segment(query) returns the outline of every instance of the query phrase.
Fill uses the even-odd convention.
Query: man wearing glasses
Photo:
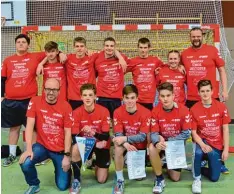
[[[60,100],[58,104],[58,97],[60,89],[60,82],[54,78],[49,78],[45,83],[44,96],[40,96],[34,97],[30,100],[27,113],[26,138],[27,147],[25,152],[21,156],[19,162],[27,183],[29,186],[28,190],[24,193],[34,193],[39,192],[40,188],[39,186],[40,182],[37,176],[37,172],[35,166],[35,164],[43,161],[49,158],[52,160],[55,168],[55,181],[57,186],[59,190],[65,190],[69,187],[71,178],[70,161],[71,133],[71,128],[73,124],[72,110],[67,101]],[[34,126],[37,132],[37,136],[36,143],[32,145],[33,134]]]

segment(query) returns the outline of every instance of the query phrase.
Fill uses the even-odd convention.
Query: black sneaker
[[[10,154],[9,157],[5,158],[2,164],[3,167],[7,167],[11,165],[15,162],[17,161],[17,160],[16,156],[14,156]]]

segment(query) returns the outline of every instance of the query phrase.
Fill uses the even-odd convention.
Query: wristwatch
[[[71,153],[69,152],[64,152],[64,155],[67,156],[71,156]]]

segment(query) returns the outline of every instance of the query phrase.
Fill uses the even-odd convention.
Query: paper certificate
[[[142,178],[146,177],[145,166],[145,157],[146,151],[144,150],[140,150],[138,151],[131,151],[127,152],[127,163],[128,175],[130,180],[135,179]]]
[[[185,148],[184,141],[182,140],[178,140],[174,141],[167,141],[166,144],[167,146],[165,151],[167,164],[167,168],[170,169],[187,168],[186,156],[185,152]]]

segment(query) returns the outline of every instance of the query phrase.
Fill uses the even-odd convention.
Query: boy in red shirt
[[[110,162],[110,140],[109,136],[110,124],[110,120],[109,111],[104,107],[95,103],[96,97],[96,88],[94,84],[88,84],[81,85],[80,91],[82,100],[84,104],[75,110],[73,112],[74,121],[74,125],[72,129],[73,140],[72,153],[72,163],[74,178],[71,189],[70,190],[70,194],[75,194],[79,193],[80,187],[80,170],[82,163],[77,144],[76,143],[75,136],[88,137],[92,137],[96,138],[96,143],[92,151],[96,156],[96,162],[95,173],[98,183],[105,183],[108,177],[108,173]]]
[[[55,78],[59,80],[60,82],[60,92],[58,100],[62,99],[63,100],[67,100],[67,85],[66,74],[64,66],[59,62],[57,57],[59,53],[58,46],[58,45],[56,42],[50,41],[46,43],[44,47],[47,59],[47,62],[42,66],[44,66],[43,80],[43,87],[47,79],[51,78]]]
[[[113,114],[114,110],[120,106],[121,106],[121,100],[122,96],[121,93],[124,86],[124,73],[125,69],[120,66],[119,64],[126,61],[128,62],[127,57],[123,55],[120,55],[116,56],[115,52],[115,48],[116,44],[115,39],[111,37],[109,37],[104,40],[104,50],[99,53],[97,58],[95,62],[95,69],[98,77],[97,82],[97,95],[98,99],[97,103],[105,107],[109,110],[111,118],[113,118]]]
[[[161,69],[160,69],[157,79],[158,84],[160,84],[166,82],[173,84],[174,92],[174,97],[175,95],[174,101],[178,103],[185,104],[186,97],[185,94],[185,86],[186,78],[184,74],[180,72],[178,68],[180,63],[180,55],[179,51],[175,50],[173,50],[168,53],[168,66],[165,66]]]
[[[139,56],[138,56],[134,58],[130,59],[129,63],[127,67],[127,72],[132,72],[134,85],[135,84],[137,86],[139,93],[138,99],[138,103],[139,103],[148,109],[151,110],[153,109],[153,104],[155,100],[156,90],[157,86],[156,85],[156,79],[155,70],[163,66],[163,62],[157,57],[151,56],[149,56],[149,52],[151,47],[151,44],[148,38],[141,38],[138,40],[138,44]]]
[[[40,181],[37,176],[37,172],[35,166],[36,163],[39,163],[49,158],[52,160],[55,168],[55,181],[57,186],[59,190],[64,191],[69,187],[71,178],[70,161],[71,135],[71,128],[73,124],[72,111],[71,106],[64,100],[60,100],[58,103],[58,98],[60,87],[60,82],[53,78],[49,78],[45,83],[44,91],[45,95],[41,96],[33,97],[30,101],[28,108],[27,115],[26,138],[27,148],[25,152],[21,155],[19,162],[27,183],[29,186],[28,190],[24,193],[35,193],[40,191],[40,186],[39,188]],[[37,137],[36,142],[37,143],[33,144],[33,132],[35,127],[37,131]]]
[[[200,80],[197,87],[202,101],[197,102],[191,109],[192,121],[192,136],[194,141],[194,145],[193,147],[194,151],[193,166],[193,173],[194,181],[192,187],[193,193],[201,193],[201,174],[206,176],[213,182],[218,181],[221,171],[221,161],[225,161],[228,157],[229,143],[229,130],[228,123],[230,122],[230,118],[225,104],[222,103],[212,98],[213,92],[212,84],[210,80]],[[208,168],[204,167],[201,167],[201,162],[204,156],[208,156]]]
[[[117,181],[114,191],[115,194],[124,194],[124,179],[123,175],[124,157],[127,151],[145,150],[147,146],[147,139],[146,137],[149,132],[150,126],[151,112],[147,109],[141,105],[136,103],[138,99],[138,88],[134,85],[130,84],[123,87],[123,97],[124,105],[123,105],[114,111],[114,132],[115,136],[113,139],[114,145],[114,149],[115,156],[114,156]]]
[[[177,104],[174,100],[175,95],[173,91],[173,84],[165,82],[158,86],[159,98],[161,103],[159,103],[157,107],[154,108],[152,112],[151,127],[151,143],[149,147],[150,159],[153,170],[156,176],[155,185],[153,189],[153,193],[162,193],[165,186],[165,181],[162,173],[162,169],[160,156],[160,152],[166,149],[166,145],[165,141],[183,140],[186,141],[190,136],[190,132],[191,126],[189,110],[185,106],[181,104]],[[175,169],[173,170],[167,170],[170,179],[174,181],[179,181],[181,172],[181,169]]]
[[[8,57],[3,61],[1,72],[1,128],[10,128],[8,141],[9,145],[9,157],[4,160],[2,165],[5,167],[9,166],[16,161],[16,149],[19,136],[20,132],[21,125],[26,125],[26,115],[27,107],[31,97],[36,96],[37,92],[36,71],[38,63],[45,57],[45,53],[28,53],[28,50],[30,42],[30,38],[24,34],[19,34],[15,39],[16,50],[16,54]]]

